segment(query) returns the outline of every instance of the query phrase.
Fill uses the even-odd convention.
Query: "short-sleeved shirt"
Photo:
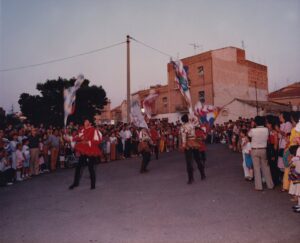
[[[251,147],[254,148],[265,148],[267,147],[267,143],[269,135],[269,133],[268,128],[261,126],[257,126],[259,127],[253,128],[251,129],[248,134],[252,139],[251,142]]]

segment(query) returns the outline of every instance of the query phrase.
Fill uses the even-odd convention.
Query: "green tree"
[[[41,95],[32,95],[25,93],[21,93],[19,100],[20,108],[22,112],[33,124],[37,125],[42,123],[46,125],[63,126],[64,113],[63,102],[64,104],[63,91],[64,89],[74,85],[75,79],[66,80],[59,77],[57,80],[48,80],[44,83],[38,83],[36,87],[40,94]],[[103,108],[103,106],[107,104],[107,99],[105,90],[100,86],[89,86],[90,81],[85,79],[81,86],[77,91],[76,95],[75,112],[73,115],[69,116],[68,121],[73,121],[76,123],[80,123],[84,118],[88,118],[92,119],[97,112]]]

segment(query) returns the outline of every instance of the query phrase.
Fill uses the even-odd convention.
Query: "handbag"
[[[253,163],[252,158],[250,154],[245,154],[245,162],[248,169],[252,169],[253,167]]]

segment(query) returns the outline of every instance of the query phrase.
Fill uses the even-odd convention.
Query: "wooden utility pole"
[[[127,68],[127,123],[130,123],[131,104],[130,96],[130,38],[131,38],[128,34],[127,37]]]
[[[257,83],[255,80],[255,88],[256,102],[256,111],[258,117],[258,104],[257,91]]]

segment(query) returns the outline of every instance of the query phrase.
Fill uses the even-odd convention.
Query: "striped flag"
[[[204,104],[199,101],[195,104],[194,112],[195,110],[195,115],[199,118],[199,122],[202,124],[207,124],[211,127],[212,127],[219,114],[220,110],[220,108],[216,107],[216,106]]]
[[[84,77],[81,73],[77,78],[75,82],[74,86],[64,89],[64,124],[66,127],[68,116],[74,113],[75,109],[76,92],[80,87],[84,80]]]
[[[188,105],[189,112],[191,116],[194,116],[192,105],[192,102],[189,87],[187,74],[183,66],[183,63],[179,60],[175,61],[171,61],[171,64],[172,62],[175,73],[175,81],[181,93],[185,99]]]
[[[152,89],[147,97],[144,99],[143,104],[144,111],[148,118],[151,118],[152,109],[152,105],[158,97],[159,95],[156,91]]]
[[[140,104],[140,100],[139,102],[138,98],[133,97],[131,101],[131,121],[136,127],[143,128],[147,128],[148,130],[148,127],[143,115],[142,114]]]

